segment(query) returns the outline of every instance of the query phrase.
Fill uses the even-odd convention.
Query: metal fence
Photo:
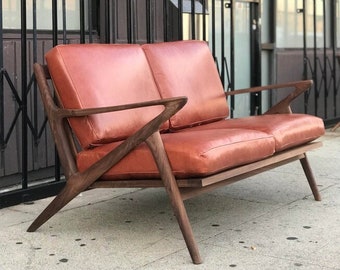
[[[40,100],[32,69],[33,62],[44,63],[44,54],[55,45],[62,43],[147,43],[188,39],[202,39],[208,41],[226,91],[235,91],[235,39],[235,20],[236,4],[243,3],[249,10],[249,38],[252,44],[249,49],[251,76],[248,86],[261,84],[261,47],[260,28],[254,28],[253,22],[260,20],[260,1],[212,0],[97,0],[76,0],[72,1],[60,0],[43,1],[35,0],[0,1],[0,44],[0,208],[56,194],[64,184],[57,157]],[[317,115],[322,111],[322,117],[336,119],[340,117],[340,113],[337,109],[340,103],[338,90],[340,82],[336,59],[336,44],[332,44],[331,54],[327,47],[320,58],[320,48],[312,49],[305,47],[297,52],[302,58],[293,58],[306,78],[314,78],[316,87],[307,94],[297,107]],[[17,29],[8,29],[3,24],[4,12],[8,12],[3,6],[16,2],[21,21]],[[44,2],[50,4],[51,29],[40,29],[38,25],[39,5]],[[69,30],[68,26],[67,5],[71,1],[76,7],[78,28]],[[261,95],[255,94],[250,99],[251,113],[261,112]],[[276,72],[271,72],[270,82],[290,79],[281,76],[278,68]],[[271,46],[270,50],[277,66],[280,67],[280,55],[274,55],[275,46]],[[232,113],[237,109],[233,98],[230,103]],[[327,97],[320,102],[321,95]],[[270,8],[275,8],[275,4],[270,4]],[[27,3],[33,4],[28,8]]]

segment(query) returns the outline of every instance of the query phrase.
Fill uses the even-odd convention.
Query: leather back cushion
[[[229,110],[217,69],[207,43],[203,41],[183,41],[149,44],[142,46],[149,62],[151,68],[157,85],[161,95],[164,98],[179,96],[188,96],[188,101],[185,107],[170,119],[170,128],[175,129],[198,125],[203,123],[212,122],[227,117],[229,113]]]
[[[47,53],[46,58],[49,70],[56,89],[61,100],[62,106],[75,109],[119,105],[157,99],[161,98],[154,82],[153,77],[144,53],[140,46],[136,45],[73,44],[71,45],[59,45]],[[92,115],[87,117],[69,119],[70,124],[83,148],[88,148],[95,145],[124,139],[161,111],[162,107],[149,107],[145,108],[125,111]]]

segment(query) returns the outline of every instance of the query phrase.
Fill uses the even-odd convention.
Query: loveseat
[[[321,199],[305,152],[321,146],[320,141],[314,141],[325,133],[322,119],[311,115],[291,113],[290,104],[299,95],[311,87],[312,81],[301,81],[225,92],[214,61],[207,43],[202,41],[180,41],[151,44],[77,44],[56,46],[46,54],[47,66],[35,64],[35,74],[66,179],[65,187],[32,224],[27,231],[34,231],[80,193],[88,189],[107,187],[113,188],[126,187],[141,188],[162,187],[166,189],[193,262],[197,264],[202,262],[184,204],[184,200],[284,164],[300,160],[315,199]],[[229,115],[228,98],[232,95],[263,91],[276,91],[293,89],[285,98],[262,115],[231,119]],[[49,79],[53,79],[54,96]]]

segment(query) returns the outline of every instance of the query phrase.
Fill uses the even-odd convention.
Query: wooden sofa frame
[[[135,188],[164,187],[170,199],[171,204],[193,262],[198,265],[202,261],[184,205],[184,201],[200,194],[226,185],[285,164],[299,159],[315,199],[320,202],[321,198],[305,152],[321,147],[321,142],[313,142],[285,150],[259,161],[226,170],[204,178],[184,179],[175,179],[159,132],[160,126],[184,106],[187,101],[186,97],[171,98],[112,107],[84,109],[78,110],[60,108],[58,101],[58,96],[54,97],[48,82],[50,78],[47,66],[35,63],[34,68],[35,75],[40,90],[42,99],[52,132],[66,179],[66,184],[64,188],[35,220],[28,229],[29,233],[35,231],[50,218],[75,197],[80,193],[86,190],[96,188]],[[75,159],[77,152],[77,145],[67,119],[71,117],[81,117],[92,114],[96,114],[147,106],[154,106],[156,105],[164,105],[164,111],[111,152],[84,172],[78,171]],[[109,169],[142,142],[146,142],[151,151],[160,173],[160,179],[128,180],[101,181],[101,176]],[[312,81],[300,81],[290,83],[257,87],[225,93],[228,96],[291,87],[295,90],[266,113],[291,113],[290,103],[298,96],[310,88]]]

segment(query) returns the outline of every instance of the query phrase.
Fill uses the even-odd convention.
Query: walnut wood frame
[[[204,178],[184,179],[175,180],[159,131],[160,126],[184,106],[187,101],[186,97],[173,98],[111,107],[76,110],[60,108],[53,99],[51,90],[47,81],[50,77],[47,67],[36,63],[33,67],[41,94],[43,102],[66,179],[66,184],[64,188],[30,226],[27,231],[32,232],[36,230],[82,191],[93,188],[165,187],[193,262],[197,264],[202,262],[184,204],[184,200],[262,172],[296,160],[300,161],[316,201],[321,200],[316,183],[307,159],[306,152],[321,146],[321,142],[310,143],[277,153],[269,158],[227,170]],[[71,130],[65,119],[72,117],[80,117],[92,114],[110,112],[154,105],[164,105],[164,111],[127,139],[120,145],[84,172],[78,172],[75,160],[77,149]],[[151,151],[160,173],[160,179],[128,180],[101,181],[101,176],[132,150],[142,142],[146,142]],[[250,88],[226,93],[226,96],[290,87],[296,89],[284,99],[270,109],[265,113],[291,113],[290,104],[292,100],[305,91],[309,89],[312,83],[310,80],[291,83]]]

